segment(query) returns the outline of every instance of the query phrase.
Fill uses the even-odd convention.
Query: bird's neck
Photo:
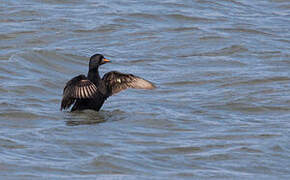
[[[90,69],[89,70],[88,75],[88,79],[92,82],[97,86],[99,85],[99,83],[101,80],[98,69],[98,67]]]

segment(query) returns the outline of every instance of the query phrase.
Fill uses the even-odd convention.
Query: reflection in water
[[[71,113],[67,113],[70,114],[65,117],[66,123],[66,125],[71,126],[83,125],[87,125],[101,123],[106,121],[104,116],[101,114],[97,112],[94,113],[90,112],[75,112]]]
[[[102,110],[98,112],[97,111],[89,110],[82,110],[84,111],[66,112],[65,111],[65,115],[64,119],[66,120],[66,125],[70,126],[85,125],[96,124],[105,122],[110,121],[118,121],[123,119],[124,117],[125,119],[125,112],[118,110],[110,111],[106,111]],[[123,118],[122,116],[123,114]]]

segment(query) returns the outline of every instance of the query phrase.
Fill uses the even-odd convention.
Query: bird
[[[127,74],[116,71],[111,71],[104,74],[102,78],[100,77],[99,72],[99,67],[104,64],[112,61],[106,58],[101,54],[95,54],[90,57],[88,74],[86,76],[83,74],[77,76],[68,81],[65,86],[63,90],[63,94],[60,111],[68,109],[73,105],[71,112],[78,110],[84,110],[89,109],[99,111],[103,105],[106,100],[111,96],[116,94],[123,90],[130,88],[141,89],[146,89],[151,90],[157,88],[153,83],[135,75],[131,74]]]

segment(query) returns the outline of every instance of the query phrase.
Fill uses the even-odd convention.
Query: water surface
[[[0,1],[0,177],[8,179],[31,178],[106,179],[173,179],[230,178],[285,179],[290,178],[290,135],[289,131],[290,109],[290,60],[290,5],[288,0],[241,1],[231,0],[209,1],[152,1],[140,2],[136,1],[120,2],[116,0],[97,2],[90,0],[82,1],[32,0]],[[100,112],[89,111],[69,113],[59,111],[63,87],[69,79],[79,74],[87,72],[88,58],[95,53],[101,53],[114,62],[101,67],[101,73],[116,70],[126,73],[132,73],[154,82],[159,87],[154,91],[128,90],[108,99]]]

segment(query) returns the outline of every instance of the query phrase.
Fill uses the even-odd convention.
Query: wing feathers
[[[142,89],[154,89],[155,85],[149,81],[146,80],[140,77],[136,76],[132,74],[126,74],[115,71],[112,71],[105,74],[102,79],[102,84],[99,89],[89,80],[88,80],[86,76],[82,75],[77,76],[72,79],[68,81],[63,91],[63,98],[61,104],[61,110],[69,108],[72,104],[76,102],[77,99],[88,99],[97,97],[100,93],[107,97],[129,88]]]
[[[154,89],[155,87],[155,85],[148,81],[144,79],[137,77],[136,77],[131,80],[133,81],[129,83],[130,87],[138,89]]]
[[[68,81],[63,91],[63,97],[61,105],[61,110],[69,108],[75,101],[77,99],[88,99],[94,97],[98,92],[98,90],[96,86],[83,75],[79,75]]]
[[[111,91],[109,95],[112,95],[117,93],[128,88],[143,89],[154,89],[155,87],[156,86],[152,83],[151,82],[139,77],[132,74],[126,74],[115,71],[111,71],[111,72],[105,74],[103,78],[101,79],[105,82],[107,89],[109,89]]]
[[[90,97],[90,96],[87,91],[87,87],[85,87],[84,90],[84,96],[86,97]]]

